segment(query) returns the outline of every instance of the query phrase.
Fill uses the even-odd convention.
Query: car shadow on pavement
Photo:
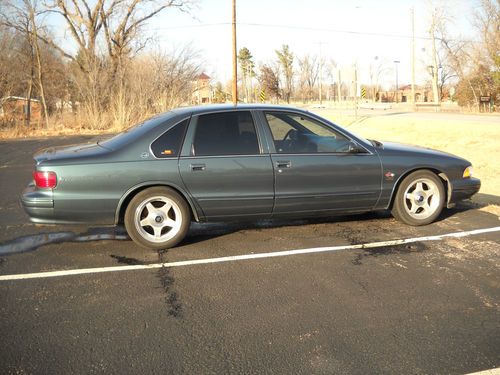
[[[51,244],[70,242],[84,242],[104,240],[128,240],[129,238],[123,227],[106,227],[102,228],[89,228],[85,233],[76,233],[71,231],[57,232],[51,232],[22,236],[5,242],[0,244],[0,256],[4,256],[32,251],[36,250],[40,247]]]
[[[500,206],[500,196],[493,195],[489,194],[477,193],[479,194],[474,195],[472,199],[472,203],[474,203],[479,206],[494,205]]]
[[[192,223],[192,224],[187,236],[178,246],[185,246],[194,244],[237,232],[242,230],[263,229],[321,224],[353,222],[359,222],[375,220],[387,220],[392,218],[390,211],[385,210],[377,211],[359,214],[309,218],[287,219],[273,219],[256,221],[240,222],[234,222]],[[454,207],[450,209],[444,209],[435,222],[440,222],[449,218],[457,214],[480,208],[484,206],[471,201],[461,201]]]

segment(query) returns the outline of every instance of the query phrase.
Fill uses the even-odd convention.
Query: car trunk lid
[[[38,165],[46,161],[67,159],[71,159],[79,157],[90,157],[100,155],[109,151],[108,149],[102,146],[99,143],[95,142],[94,143],[80,144],[66,146],[62,146],[52,147],[41,149],[36,152],[33,157]]]

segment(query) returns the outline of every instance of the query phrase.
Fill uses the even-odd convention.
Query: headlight
[[[468,166],[464,171],[463,174],[463,178],[471,178],[473,175],[473,168],[472,166]]]

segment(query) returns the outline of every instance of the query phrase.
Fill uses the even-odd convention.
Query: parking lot
[[[188,374],[229,373],[330,374],[464,374],[500,367],[500,272],[500,222],[497,210],[466,202],[444,212],[439,221],[425,227],[409,227],[394,220],[388,213],[379,213],[323,219],[199,225],[194,223],[186,240],[174,249],[158,253],[139,248],[127,238],[122,228],[90,228],[74,226],[34,226],[18,204],[18,196],[31,177],[33,152],[42,146],[82,142],[90,138],[70,137],[66,138],[0,142],[0,174],[0,373],[22,374],[27,373],[184,373]]]

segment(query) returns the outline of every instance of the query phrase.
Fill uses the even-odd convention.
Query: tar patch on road
[[[165,295],[165,302],[168,315],[177,318],[181,318],[183,314],[183,307],[181,301],[180,303],[178,292],[174,289],[175,279],[171,273],[171,268],[167,267],[160,267],[158,270],[156,275],[159,281],[161,288]],[[111,254],[110,257],[116,260],[118,264],[135,265],[144,265],[148,263],[135,258]],[[167,252],[166,250],[160,250],[158,253],[158,261],[161,263],[167,263],[165,256]]]
[[[178,292],[174,288],[175,279],[171,273],[171,268],[165,267],[160,267],[157,272],[157,276],[160,282],[161,287],[165,295],[165,301],[168,315],[177,318],[183,318],[183,306],[179,298]],[[167,252],[166,250],[162,250],[158,252],[159,261],[162,263],[166,262],[165,256]]]
[[[362,265],[364,259],[371,257],[377,257],[396,254],[400,254],[419,253],[425,251],[428,247],[424,243],[420,242],[415,242],[413,243],[405,244],[374,248],[364,249],[362,253],[358,254],[352,259],[351,263],[354,265]]]
[[[110,257],[117,260],[117,262],[121,264],[132,265],[143,265],[147,263],[135,258],[125,257],[127,256],[122,256],[111,254]]]

